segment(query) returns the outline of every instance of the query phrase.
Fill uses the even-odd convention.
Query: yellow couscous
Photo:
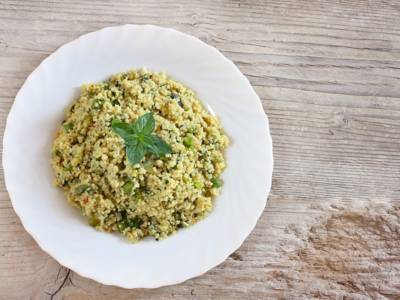
[[[132,241],[137,241],[146,236],[152,236],[158,240],[176,232],[180,227],[186,227],[199,221],[211,211],[214,199],[218,194],[221,183],[219,177],[225,166],[224,151],[228,145],[228,139],[221,127],[219,120],[208,112],[197,98],[194,92],[177,82],[170,79],[163,73],[150,72],[144,69],[139,71],[135,70],[115,75],[104,82],[83,85],[81,96],[70,107],[53,143],[52,150],[52,165],[55,172],[55,182],[64,192],[69,202],[81,210],[82,214],[87,217],[89,224],[99,230],[110,232],[117,231]],[[145,118],[153,122],[143,138],[134,132],[125,135],[113,127],[115,122],[120,122],[122,128],[132,129]],[[146,143],[147,136],[163,143],[165,152],[147,146],[139,147],[141,142]]]

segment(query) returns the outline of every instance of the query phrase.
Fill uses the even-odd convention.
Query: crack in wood
[[[74,285],[71,280],[70,278],[71,270],[66,268],[67,272],[61,284],[62,285],[59,285],[55,291],[51,293],[47,292],[45,292],[46,294],[50,296],[50,300],[54,300],[53,299],[61,290],[65,285],[68,279],[72,283],[70,284]],[[57,277],[55,282],[57,282],[57,281],[59,277],[60,271],[65,267],[60,267],[59,271],[58,272]]]

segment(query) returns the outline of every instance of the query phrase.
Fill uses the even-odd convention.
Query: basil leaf
[[[140,142],[144,144],[146,146],[153,143],[152,136],[150,135],[141,135],[139,138]]]
[[[139,136],[140,135],[134,134],[129,134],[131,135],[127,135],[125,139],[125,144],[128,146],[137,146],[137,144],[141,143]]]
[[[171,153],[172,151],[171,147],[162,139],[156,135],[151,135],[151,143],[150,143],[146,145],[149,152],[158,156],[163,156],[163,155]]]
[[[111,123],[111,127],[113,131],[119,135],[119,136],[125,140],[130,136],[135,133],[134,129],[133,128],[130,124],[123,122],[117,119],[113,119]]]
[[[127,144],[126,150],[126,154],[129,162],[133,165],[134,165],[140,162],[143,158],[145,154],[146,150],[145,146],[143,144],[139,143],[134,146],[128,145]]]
[[[145,113],[145,114],[138,118],[133,125],[133,127],[136,133],[140,133],[146,135],[147,135],[152,133],[155,127],[155,120],[152,113]]]
[[[160,156],[173,152],[171,148],[166,142],[156,135],[152,134],[155,128],[155,120],[152,113],[146,113],[137,119],[133,124],[129,124],[116,119],[112,119],[111,126],[112,130],[124,140],[126,148],[126,154],[129,162],[133,165],[139,163],[144,157],[146,153],[151,153]]]

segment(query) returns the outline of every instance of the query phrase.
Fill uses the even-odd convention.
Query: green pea
[[[211,179],[211,180],[213,188],[220,188],[222,185],[222,181],[218,178],[215,178]]]
[[[126,195],[130,195],[132,193],[133,187],[133,183],[131,181],[127,181],[122,187],[124,192]]]
[[[183,141],[183,144],[188,148],[193,148],[194,143],[193,142],[193,137],[191,136],[186,136]]]
[[[197,189],[201,189],[203,187],[203,183],[199,181],[195,181],[194,183],[194,187]]]
[[[95,227],[99,225],[100,225],[100,220],[95,216],[90,216],[88,219],[88,224],[93,227]]]

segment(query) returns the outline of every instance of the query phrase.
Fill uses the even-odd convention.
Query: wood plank
[[[32,1],[2,0],[0,4],[0,130],[4,131],[6,117],[16,94],[26,78],[41,61],[61,45],[85,33],[105,27],[126,23],[153,24],[174,28],[191,34],[216,47],[237,64],[253,85],[269,118],[274,145],[275,166],[272,189],[267,206],[256,228],[239,250],[224,262],[204,275],[179,285],[150,290],[128,290],[102,285],[66,270],[41,250],[23,228],[13,210],[5,188],[2,169],[0,175],[0,299],[50,299],[52,293],[57,292],[53,299],[233,299],[271,299],[282,297],[282,291],[271,286],[266,280],[268,271],[280,269],[275,250],[279,243],[279,238],[289,224],[304,222],[318,214],[311,205],[339,201],[349,203],[374,199],[400,201],[400,155],[400,88],[400,4],[395,1],[297,1],[293,0],[253,1],[150,1],[136,2],[124,0],[118,1]]]

